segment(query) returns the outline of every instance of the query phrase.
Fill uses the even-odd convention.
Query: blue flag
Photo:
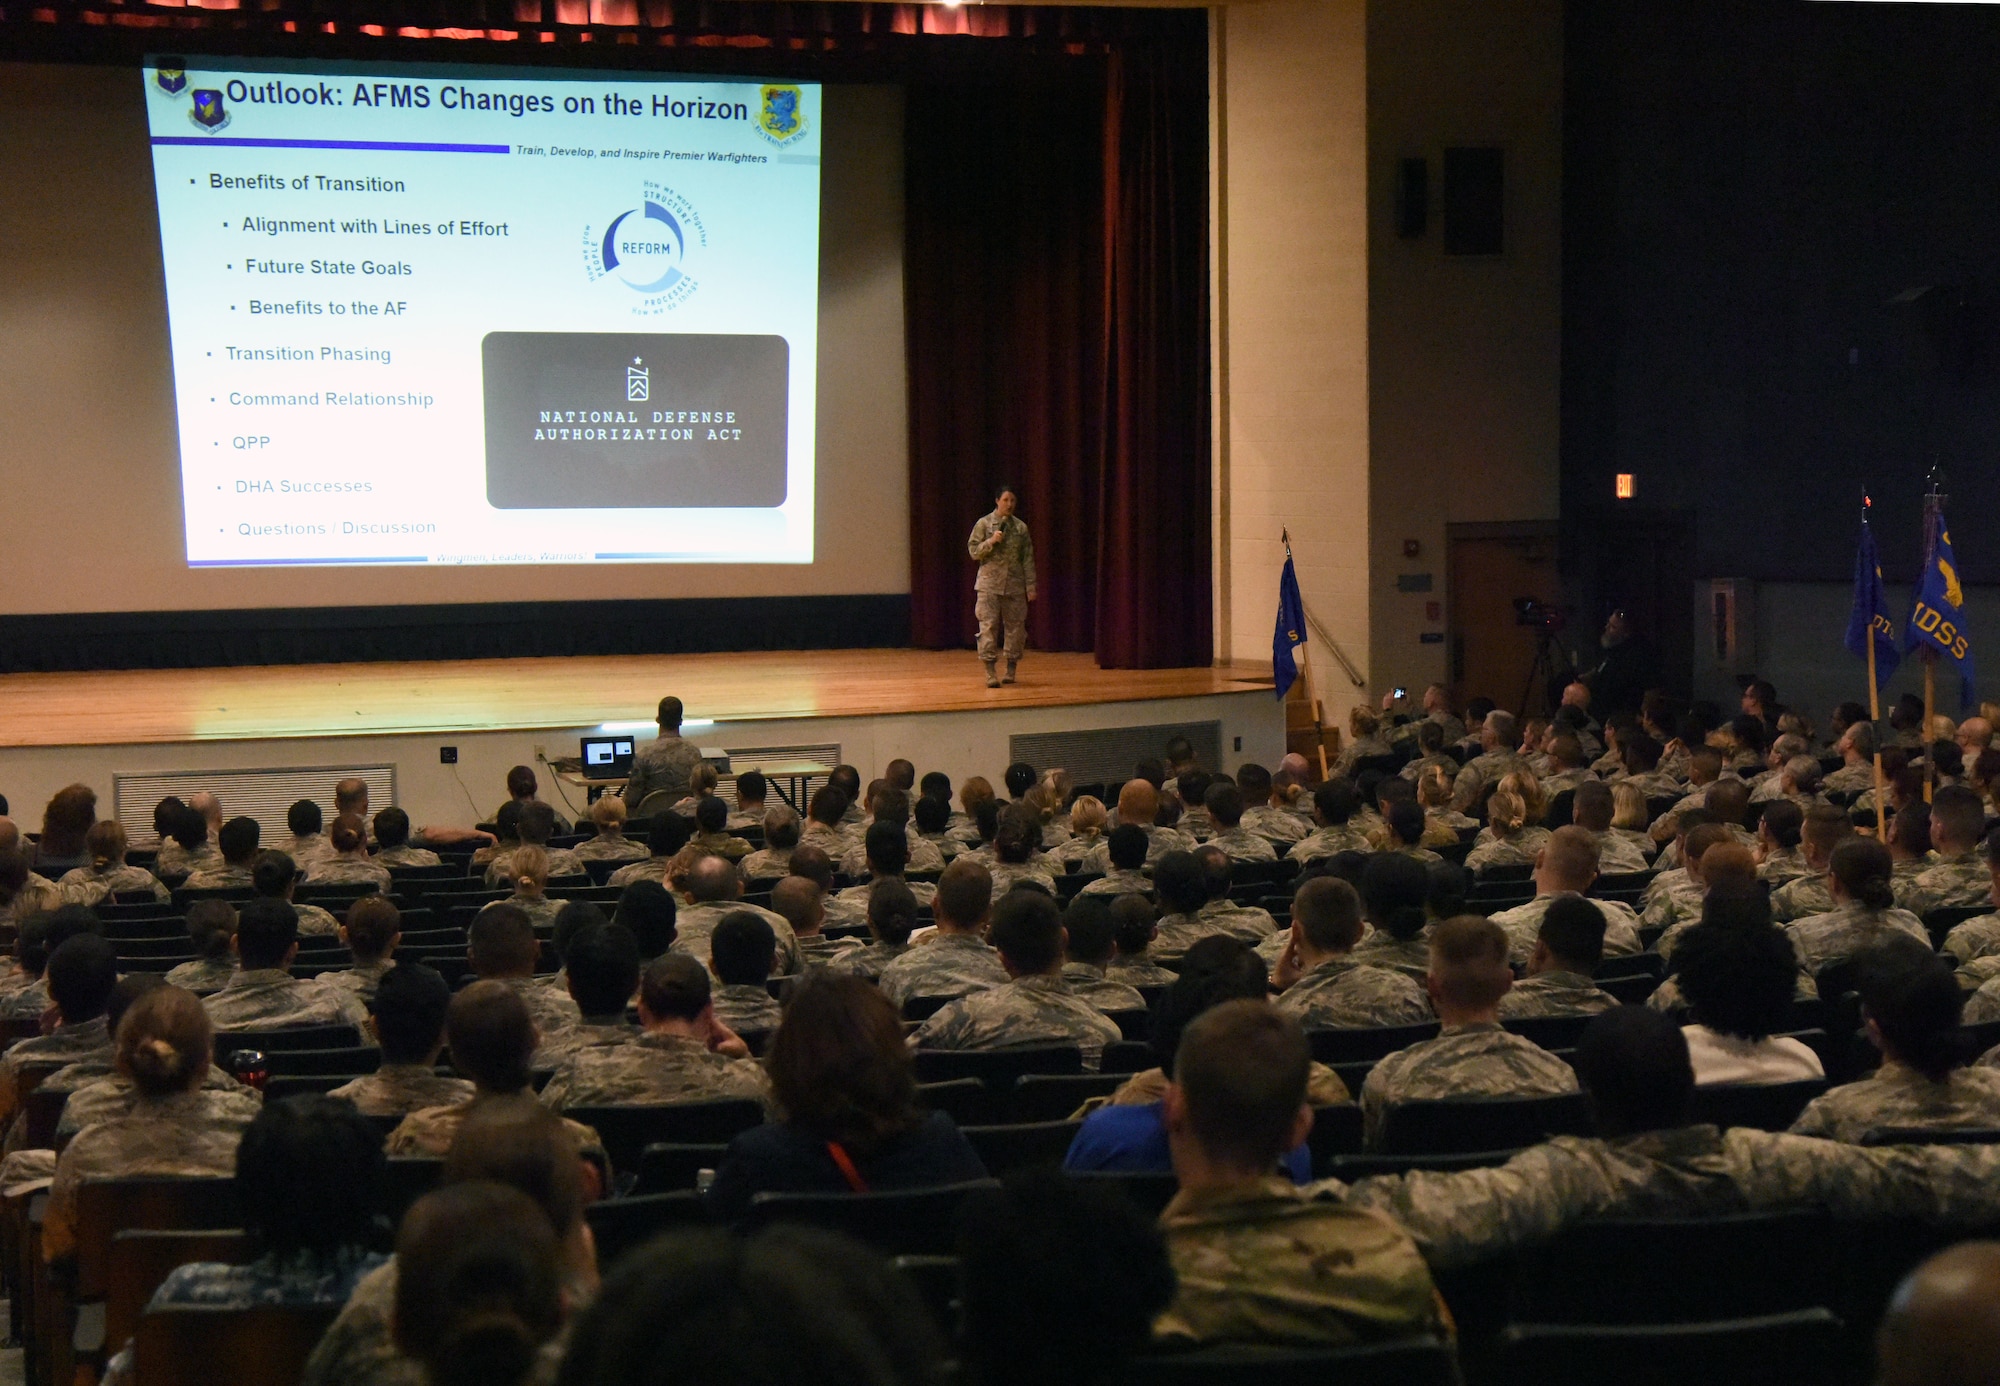
[[[1282,700],[1299,675],[1293,650],[1306,644],[1306,622],[1292,558],[1288,552],[1281,574],[1278,605],[1273,640],[1273,663],[1277,697]]]
[[[1866,659],[1871,636],[1875,647],[1877,690],[1888,681],[1900,663],[1901,656],[1897,647],[1872,530],[1864,515],[1855,563],[1853,605],[1845,637],[1845,647],[1858,658]]]
[[[1974,665],[1963,613],[1964,594],[1957,572],[1949,531],[1941,512],[1935,517],[1923,571],[1919,576],[1912,611],[1902,640],[1905,653],[1920,646],[1935,651],[1938,657],[1954,665],[1960,674],[1962,706],[1970,706],[1975,700]]]

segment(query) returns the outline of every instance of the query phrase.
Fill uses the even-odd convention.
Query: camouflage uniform
[[[1953,858],[1940,857],[1930,866],[1915,876],[1914,885],[1921,894],[1922,908],[1913,903],[1904,906],[1914,913],[1921,914],[1933,909],[1989,905],[1992,901],[1992,872],[1983,853],[1976,850]]]
[[[648,880],[667,885],[667,874],[672,858],[655,856],[650,856],[614,870],[606,884],[620,888],[640,880]]]
[[[997,952],[981,938],[966,934],[948,934],[936,932],[884,968],[877,979],[879,989],[898,1009],[914,997],[959,996],[1004,985],[1009,979]]]
[[[249,887],[252,883],[251,867],[247,864],[222,862],[204,866],[192,872],[181,885],[183,890],[219,890]]]
[[[1752,1210],[1823,1206],[1842,1219],[1898,1219],[1988,1227],[2000,1217],[2000,1146],[1864,1148],[1738,1127],[1724,1134],[1711,1126],[1693,1126],[1609,1140],[1562,1136],[1522,1152],[1502,1167],[1450,1173],[1424,1171],[1365,1179],[1348,1188],[1348,1203],[1384,1212],[1409,1231],[1433,1269],[1472,1264],[1551,1237],[1579,1221],[1596,1218],[1695,1217]]]
[[[1191,834],[1175,829],[1146,826],[1149,846],[1144,864],[1150,868],[1171,851],[1192,851],[1199,845]],[[1083,858],[1079,869],[1086,873],[1111,873],[1108,838],[1103,840]]]
[[[823,965],[831,972],[844,975],[852,975],[878,982],[887,967],[910,952],[911,944],[872,943],[863,946],[840,949],[818,959],[807,955],[808,965],[816,963]]]
[[[1691,876],[1685,868],[1675,868],[1658,874],[1648,888],[1640,917],[1642,927],[1670,929],[1699,921],[1706,888]]]
[[[1494,1023],[1447,1027],[1437,1038],[1419,1043],[1383,1059],[1369,1072],[1361,1093],[1367,1145],[1378,1145],[1386,1108],[1410,1101],[1552,1096],[1579,1091],[1575,1072],[1561,1059]]]
[[[821,933],[797,937],[802,966],[807,969],[828,965],[842,955],[856,951],[861,947],[861,941],[852,937],[830,938]]]
[[[746,910],[757,915],[770,925],[775,936],[777,948],[776,975],[790,975],[802,970],[797,939],[788,921],[771,910],[737,901],[682,905],[677,913],[675,941],[672,950],[689,954],[706,964],[710,953],[710,939],[716,926],[729,914]]]
[[[301,1375],[300,1386],[427,1386],[428,1376],[420,1362],[402,1356],[394,1341],[393,1320],[397,1281],[395,1261],[392,1257],[358,1281],[346,1304],[310,1355]]]
[[[1561,793],[1574,790],[1584,783],[1598,778],[1585,768],[1577,767],[1568,769],[1558,770],[1540,778],[1539,785],[1545,799],[1551,801]]]
[[[1929,933],[1915,916],[1899,909],[1873,910],[1855,901],[1833,911],[1801,919],[1785,927],[1804,971],[1812,973],[1849,958],[1900,933],[1918,940],[1928,949],[1931,945]]]
[[[1759,878],[1775,888],[1807,876],[1810,870],[1799,851],[1795,849],[1771,851],[1758,866],[1757,873]]]
[[[2000,1128],[2000,1071],[1979,1067],[1955,1069],[1940,1083],[1899,1063],[1886,1060],[1873,1076],[1834,1089],[1813,1100],[1790,1129],[1792,1133],[1860,1145],[1869,1132],[1892,1129]]]
[[[1526,763],[1513,751],[1501,750],[1480,754],[1469,761],[1455,776],[1451,806],[1462,813],[1480,802],[1488,785],[1496,785],[1508,775],[1517,771],[1527,772]]]
[[[2000,953],[2000,913],[1979,916],[1962,922],[1952,928],[1945,937],[1942,949],[1960,964],[1968,963],[1976,959]]]
[[[532,895],[517,893],[500,902],[520,911],[527,916],[532,927],[539,933],[546,934],[552,930],[557,916],[566,902],[541,895]]]
[[[336,937],[341,925],[330,912],[316,905],[294,903],[294,909],[297,916],[298,930],[301,937]]]
[[[1465,869],[1476,874],[1493,867],[1531,866],[1548,834],[1544,831],[1539,838],[1532,838],[1526,829],[1514,837],[1504,839],[1491,836],[1488,828],[1488,836],[1468,853],[1464,863]]]
[[[569,850],[579,862],[598,861],[615,861],[624,862],[642,860],[650,855],[650,848],[645,844],[626,838],[621,834],[609,835],[601,834]]]
[[[384,959],[378,962],[357,964],[345,970],[320,974],[319,981],[352,993],[366,1006],[373,1001],[382,978],[395,965],[392,959]]]
[[[424,1108],[457,1105],[470,1102],[475,1094],[474,1085],[462,1079],[440,1076],[432,1067],[422,1064],[385,1064],[374,1073],[362,1076],[330,1092],[329,1096],[350,1102],[363,1114],[369,1116],[405,1115]]]
[[[1155,1340],[1175,1346],[1220,1344],[1349,1344],[1448,1332],[1440,1300],[1416,1243],[1389,1218],[1342,1204],[1339,1185],[1296,1187],[1287,1179],[1271,1177],[1228,1189],[1179,1192],[1161,1215],[1161,1226],[1178,1283],[1174,1300],[1154,1324]]]
[[[671,796],[668,802],[676,802],[689,792],[692,772],[703,761],[700,750],[683,739],[678,732],[662,730],[655,739],[637,748],[622,797],[635,816],[649,795],[661,792]]]
[[[1106,967],[1106,977],[1135,988],[1165,987],[1177,980],[1177,974],[1152,962],[1146,953],[1131,956],[1116,955]]]
[[[1367,852],[1371,849],[1364,830],[1351,820],[1346,824],[1321,827],[1305,836],[1290,848],[1286,854],[1287,858],[1304,864],[1330,857],[1349,851]]]
[[[1177,958],[1202,939],[1220,935],[1242,938],[1247,942],[1258,943],[1269,935],[1230,927],[1229,921],[1204,912],[1193,914],[1178,914],[1165,916],[1158,921],[1157,932],[1152,948],[1160,957]]]
[[[42,1090],[71,1092],[57,1126],[57,1138],[60,1143],[88,1126],[130,1115],[144,1100],[130,1078],[112,1071],[108,1062],[85,1061],[64,1067],[44,1081]],[[240,1113],[247,1123],[261,1107],[262,1095],[212,1064],[200,1091],[206,1095],[213,1110],[226,1114]]]
[[[150,892],[155,900],[164,901],[170,899],[170,893],[154,875],[143,867],[118,865],[105,868],[76,868],[63,875],[56,884],[66,903],[93,906],[121,893]]]
[[[1891,884],[1896,906],[1919,916],[1929,907],[1925,893],[1917,884],[1917,879],[1936,862],[1935,856],[1927,853],[1923,858],[1896,859],[1893,866]]]
[[[871,879],[861,884],[845,888],[835,893],[833,899],[859,905],[864,922],[866,909],[872,898],[875,880]],[[903,879],[902,883],[909,889],[919,907],[929,907],[934,903],[937,886],[933,883]]]
[[[1150,894],[1152,887],[1151,880],[1140,870],[1117,869],[1109,871],[1099,879],[1090,882],[1081,888],[1080,894],[1110,896],[1126,894]]]
[[[407,845],[381,849],[375,853],[373,859],[377,864],[389,869],[428,867],[442,865],[442,859],[435,851]]]
[[[547,862],[547,873],[549,878],[586,875],[586,869],[577,853],[569,849],[543,847]],[[520,848],[495,855],[487,864],[483,879],[487,889],[505,888],[511,885],[513,857]]]
[[[1668,799],[1678,800],[1684,793],[1682,783],[1671,775],[1658,770],[1643,774],[1622,776],[1622,782],[1631,784],[1638,788],[1648,801]]]
[[[1061,974],[1073,993],[1101,1011],[1108,1013],[1147,1009],[1144,997],[1126,981],[1110,978],[1108,968],[1077,962],[1065,963]]]
[[[535,1070],[552,1070],[585,1049],[616,1046],[629,1043],[641,1033],[637,1026],[620,1017],[585,1018],[580,1024],[562,1029],[543,1037],[531,1059],[531,1068]]]
[[[714,1015],[726,1026],[739,1034],[774,1030],[782,1017],[782,1008],[763,985],[722,985],[713,992]]]
[[[441,1158],[447,1154],[460,1126],[473,1107],[482,1099],[476,1096],[469,1100],[451,1105],[422,1108],[407,1114],[385,1140],[385,1152],[389,1157],[412,1156]],[[564,1117],[563,1126],[584,1158],[609,1164],[601,1139],[593,1128]],[[525,1090],[517,1096],[533,1096]]]
[[[713,1053],[701,1041],[674,1034],[642,1034],[621,1045],[592,1047],[578,1052],[560,1065],[539,1096],[543,1105],[558,1111],[573,1107],[653,1105],[754,1097],[770,1106],[769,1081],[762,1066],[754,1059],[736,1059]]]
[[[1821,787],[1824,794],[1841,794],[1857,796],[1871,789],[1873,784],[1873,767],[1871,762],[1845,766],[1823,776]]]
[[[867,908],[865,903],[851,898],[840,898],[838,894],[822,897],[823,913],[822,928],[865,928],[867,924]],[[907,883],[915,896],[918,886],[926,883]]]
[[[1028,527],[1016,516],[1001,517],[996,510],[977,521],[967,540],[968,554],[980,562],[975,581],[976,617],[979,625],[978,654],[982,662],[991,666],[1004,654],[1010,665],[1017,663],[1024,653],[1028,610],[1027,594],[1035,588],[1034,550]],[[989,553],[980,551],[996,530],[1004,531],[1001,540]]]
[[[164,974],[167,983],[204,996],[220,991],[236,972],[234,957],[226,955],[218,958],[198,958],[192,961],[179,964]]]
[[[271,848],[289,855],[298,869],[303,870],[311,863],[334,855],[330,842],[323,832],[293,836],[270,844]]]
[[[723,857],[732,862],[738,862],[752,854],[754,850],[753,845],[745,839],[732,835],[725,830],[717,833],[697,832],[690,840],[690,845],[698,850]]]
[[[1338,777],[1353,777],[1356,766],[1364,759],[1386,757],[1396,753],[1388,740],[1379,735],[1370,735],[1355,738],[1344,747],[1331,767],[1331,775]]]
[[[941,872],[946,864],[945,855],[937,844],[919,835],[906,832],[906,840],[909,844],[908,858],[905,864],[905,871],[918,873]],[[850,848],[840,859],[838,865],[843,874],[856,878],[869,874],[864,843]]]
[[[1355,961],[1378,967],[1392,968],[1421,980],[1428,975],[1429,967],[1428,927],[1416,939],[1400,940],[1385,932],[1372,930],[1351,952]]]
[[[1384,1027],[1423,1024],[1434,1019],[1424,988],[1400,970],[1372,965],[1349,956],[1339,956],[1317,965],[1276,998],[1275,1005],[1307,1030]]]
[[[1770,895],[1773,921],[1780,924],[1831,912],[1836,908],[1830,890],[1830,872],[1822,871],[1798,877],[1773,890]]]
[[[1510,960],[1523,966],[1532,957],[1542,922],[1554,900],[1569,892],[1538,896],[1525,904],[1490,916],[1492,922],[1501,926],[1510,937]],[[1630,907],[1618,901],[1590,898],[1591,902],[1605,918],[1604,955],[1608,957],[1632,955],[1642,951],[1639,935],[1639,920]]]
[[[1619,828],[1589,834],[1599,850],[1599,873],[1604,875],[1642,873],[1649,869],[1649,863],[1643,850]]]
[[[23,1068],[30,1064],[89,1062],[110,1063],[113,1043],[102,1015],[88,1021],[60,1025],[48,1035],[19,1041],[0,1055],[0,1130],[11,1121],[21,1102],[20,1081]]]
[[[766,848],[752,853],[739,864],[739,872],[745,880],[776,879],[789,874],[792,848]]]
[[[935,849],[944,863],[948,865],[962,849],[961,843],[946,833],[929,834],[916,831],[913,823],[912,828],[912,850],[914,854],[916,843],[921,842]],[[1074,840],[1066,837],[1060,845],[1061,850],[1068,850]]]
[[[526,1005],[537,1031],[544,1039],[582,1025],[582,1014],[575,1001],[564,991],[540,984],[537,978],[530,976],[506,976],[492,979],[500,982],[518,994]]]
[[[220,990],[202,1000],[215,1029],[226,1033],[305,1026],[348,1024],[359,1028],[366,1019],[366,1008],[352,993],[316,980],[298,979],[283,969],[236,970]]]
[[[1238,827],[1217,832],[1209,838],[1209,844],[1223,850],[1233,862],[1260,863],[1277,861],[1277,853],[1272,844],[1262,836],[1240,825]]]
[[[19,989],[0,996],[0,1019],[32,1019],[40,1017],[52,1003],[44,979],[35,979]]]
[[[996,1049],[1039,1044],[1076,1044],[1082,1052],[1084,1069],[1097,1071],[1104,1047],[1122,1039],[1118,1026],[1072,990],[1062,978],[1033,974],[954,1000],[924,1022],[909,1038],[910,1047],[959,1050]]]
[[[1617,999],[1594,985],[1590,978],[1569,971],[1549,971],[1524,978],[1516,983],[1499,1002],[1498,1010],[1502,1019],[1593,1015],[1620,1005]]]
[[[157,851],[153,871],[159,878],[183,877],[204,866],[221,863],[220,853],[213,841],[205,841],[190,852],[171,838],[162,841]]]
[[[369,859],[357,856],[344,857],[335,855],[320,859],[307,867],[302,880],[311,885],[373,885],[380,893],[387,894],[393,890],[393,881],[388,870]]]
[[[225,1101],[205,1090],[162,1097],[137,1099],[128,1115],[102,1121],[78,1132],[57,1160],[43,1228],[42,1254],[50,1263],[67,1258],[75,1249],[78,1189],[85,1179],[157,1175],[228,1177],[234,1174],[236,1150],[243,1131],[254,1116],[257,1104],[228,1095]]]
[[[2000,974],[1980,985],[1966,1001],[1962,1016],[1962,1023],[1968,1025],[1981,1024],[2000,1019]]]
[[[1297,815],[1285,809],[1271,805],[1259,805],[1246,809],[1241,821],[1241,827],[1265,839],[1295,844],[1304,838],[1310,830],[1308,824]]]
[[[1036,881],[1051,895],[1055,895],[1056,887],[1053,873],[1045,860],[1038,859],[1025,863],[990,862],[987,866],[992,881],[991,898],[995,903],[1018,882],[1025,879]]]

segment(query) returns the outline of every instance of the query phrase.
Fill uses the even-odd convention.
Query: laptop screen
[[[581,744],[581,758],[583,773],[587,778],[615,778],[629,775],[633,760],[635,741],[629,737],[605,737],[601,738],[583,738]]]

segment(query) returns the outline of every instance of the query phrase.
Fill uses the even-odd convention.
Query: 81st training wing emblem
[[[760,88],[760,102],[757,125],[760,135],[773,144],[788,145],[804,134],[807,128],[803,104],[803,93],[799,87],[791,85],[768,85]]]

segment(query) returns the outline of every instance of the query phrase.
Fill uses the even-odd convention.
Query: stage
[[[971,651],[849,650],[239,667],[0,676],[0,786],[22,826],[34,827],[46,798],[67,782],[83,780],[136,831],[133,807],[148,795],[180,791],[178,776],[300,776],[312,784],[341,769],[367,771],[420,821],[465,821],[485,815],[501,798],[506,766],[576,755],[576,737],[610,722],[647,734],[661,695],[683,699],[692,742],[754,762],[781,753],[835,754],[871,777],[897,755],[960,780],[975,773],[997,779],[1019,738],[1113,734],[1126,729],[1213,722],[1228,765],[1250,757],[1273,764],[1283,747],[1283,718],[1267,663],[1160,670],[1101,670],[1089,654],[1028,654],[1018,684],[990,690]],[[244,809],[268,820],[268,795]],[[544,796],[563,801],[544,770]],[[299,795],[273,779],[270,793]]]

